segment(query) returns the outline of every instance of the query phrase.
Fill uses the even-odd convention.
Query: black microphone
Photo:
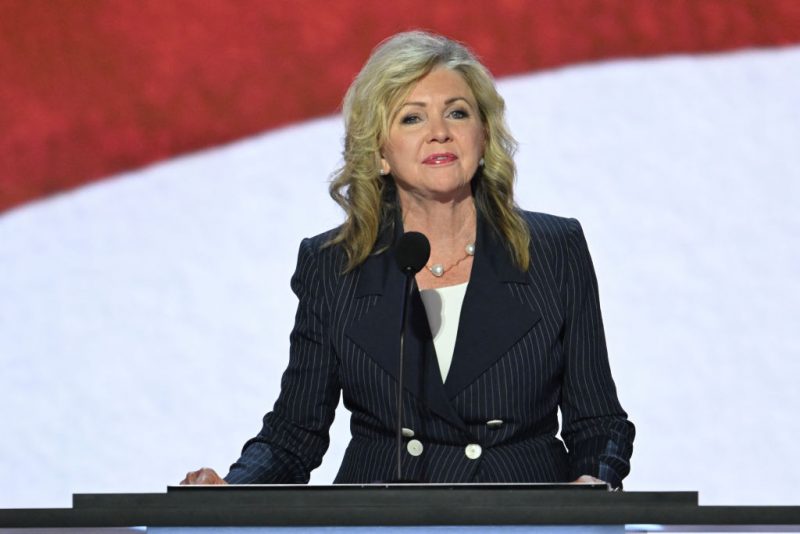
[[[427,238],[424,234],[412,231],[406,233],[399,239],[395,249],[395,257],[399,267],[404,274],[409,275],[414,275],[422,269],[426,264],[430,256],[430,244]]]
[[[414,277],[426,264],[430,256],[430,243],[426,236],[418,232],[407,232],[399,239],[395,249],[395,257],[399,267],[405,276],[404,293],[400,338],[399,368],[398,381],[397,404],[396,447],[396,472],[397,482],[404,482],[402,475],[402,419],[403,405],[402,400],[403,394],[404,340],[408,319],[408,304],[414,288]]]

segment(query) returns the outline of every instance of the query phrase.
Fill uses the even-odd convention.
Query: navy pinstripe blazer
[[[453,359],[446,381],[442,382],[425,310],[417,291],[412,299],[404,376],[404,425],[422,445],[421,455],[403,454],[403,476],[422,482],[564,482],[588,473],[617,486],[628,472],[634,429],[620,405],[609,368],[595,276],[587,245],[578,221],[544,214],[523,212],[531,233],[531,268],[525,273],[514,266],[508,251],[488,225],[479,218],[473,266],[462,309]],[[335,483],[365,483],[392,480],[395,470],[395,417],[403,279],[390,250],[370,256],[357,270],[341,275],[344,257],[339,247],[323,247],[331,232],[302,241],[292,287],[299,299],[288,366],[282,378],[280,395],[257,437],[249,440],[225,479],[231,483],[306,483],[329,445],[328,430],[341,394],[351,413],[351,438]],[[559,406],[562,412],[562,441],[557,438]]]

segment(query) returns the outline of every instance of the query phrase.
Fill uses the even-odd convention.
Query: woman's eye
[[[457,109],[450,112],[450,116],[453,118],[457,119],[461,119],[469,117],[469,113],[465,110],[461,109]]]
[[[403,124],[414,124],[420,121],[420,117],[417,115],[410,114],[412,115],[407,115],[402,117],[401,122]]]

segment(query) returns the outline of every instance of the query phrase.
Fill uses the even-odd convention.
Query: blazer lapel
[[[476,240],[476,250],[470,279],[463,302],[453,360],[445,385],[446,394],[451,400],[472,383],[503,355],[541,319],[540,314],[524,304],[511,292],[510,284],[528,284],[526,275],[514,265],[507,249],[498,239],[494,231],[479,216]]]
[[[378,296],[378,302],[357,321],[346,328],[345,334],[396,380],[399,376],[399,340],[402,324],[401,309],[403,302],[404,276],[397,267],[392,245],[387,251],[369,257],[359,268],[359,275],[355,295],[356,299],[372,296]],[[419,292],[415,286],[409,306],[409,327],[405,336],[404,389],[421,401],[431,410],[461,429],[467,428],[446,396],[439,370],[426,313]],[[402,225],[396,224],[395,239],[402,234]],[[381,242],[385,244],[388,240],[382,238]]]

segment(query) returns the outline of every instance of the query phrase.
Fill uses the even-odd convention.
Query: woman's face
[[[470,193],[470,182],[476,171],[484,150],[485,136],[477,104],[472,91],[460,73],[446,68],[436,68],[418,82],[393,116],[386,142],[383,147],[381,163],[383,171],[391,173],[401,194],[412,194],[418,198],[445,201]]]

